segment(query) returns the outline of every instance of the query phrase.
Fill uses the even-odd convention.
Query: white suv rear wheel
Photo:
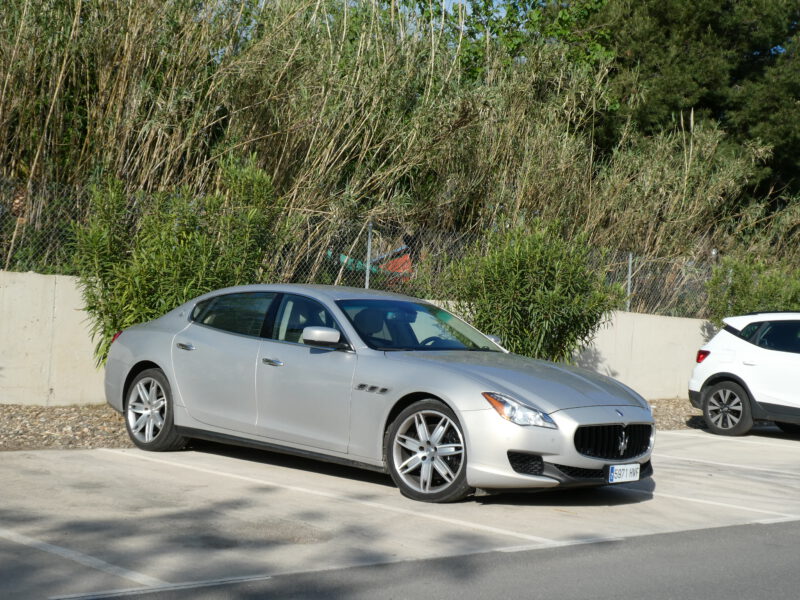
[[[707,389],[703,395],[703,412],[706,423],[711,431],[718,434],[733,436],[744,435],[752,428],[753,422],[749,397],[741,386],[731,381],[725,381],[716,384]]]

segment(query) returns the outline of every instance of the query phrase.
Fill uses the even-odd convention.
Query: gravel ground
[[[105,404],[83,406],[47,407],[0,404],[0,451],[42,449],[100,448],[116,448],[133,447],[127,436],[122,416]],[[651,401],[658,429],[665,430],[704,428],[701,412],[693,408],[685,398]]]
[[[83,448],[120,448],[133,446],[128,438],[122,416],[105,404],[78,406],[55,406],[49,407],[17,405],[0,405],[0,450],[62,449]]]

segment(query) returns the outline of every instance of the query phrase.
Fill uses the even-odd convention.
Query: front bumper
[[[510,489],[547,488],[559,486],[602,485],[606,483],[605,472],[609,465],[637,463],[641,465],[640,478],[649,477],[653,472],[649,463],[655,432],[652,416],[649,410],[640,407],[624,406],[598,406],[558,411],[550,415],[558,425],[558,430],[535,427],[522,427],[502,419],[494,410],[466,411],[461,416],[468,440],[467,482],[472,487],[484,489]],[[620,459],[596,458],[579,453],[575,446],[574,438],[578,427],[597,425],[627,425],[644,424],[653,426],[647,450],[637,455]],[[529,469],[511,466],[513,458],[526,455],[541,461],[542,467]],[[624,413],[621,418],[616,410]]]

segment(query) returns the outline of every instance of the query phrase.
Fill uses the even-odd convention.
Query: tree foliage
[[[615,73],[612,84],[620,102],[620,112],[613,118],[612,138],[620,123],[632,118],[642,132],[652,134],[673,126],[682,117],[693,111],[697,120],[710,119],[718,122],[732,137],[732,142],[743,145],[754,143],[771,146],[774,154],[760,175],[758,194],[789,187],[792,192],[800,190],[797,174],[799,106],[796,101],[800,77],[797,61],[797,36],[800,25],[800,5],[794,0],[745,0],[736,2],[715,0],[622,0],[608,3],[595,20],[611,33]]]
[[[486,245],[472,248],[454,262],[446,276],[446,288],[455,298],[455,309],[483,331],[500,336],[506,348],[513,352],[533,357],[554,360],[569,360],[575,352],[589,344],[607,313],[621,306],[624,295],[620,287],[607,284],[601,272],[596,271],[589,247],[581,237],[568,241],[560,236],[557,228],[536,222],[530,228],[496,232],[486,240]]]
[[[150,194],[127,195],[120,181],[110,180],[93,186],[90,198],[91,208],[87,222],[76,230],[76,263],[87,311],[90,315],[98,360],[104,360],[111,338],[115,332],[159,316],[193,297],[217,288],[271,279],[270,252],[279,246],[281,233],[269,177],[253,166],[226,164],[220,193],[198,197],[183,189]]]
[[[784,262],[769,261],[753,256],[725,257],[714,270],[712,278],[708,283],[709,301],[709,317],[720,326],[724,317],[758,312],[784,311],[789,310],[800,311],[800,269]]]
[[[228,225],[207,215],[238,215],[234,234],[252,229],[249,213],[269,231],[296,231],[280,252],[249,245],[230,250],[248,269],[208,278],[235,280],[255,275],[255,247],[261,248],[260,266],[286,281],[308,266],[311,279],[343,223],[367,219],[397,230],[490,231],[501,223],[524,229],[537,219],[551,224],[563,238],[654,257],[749,253],[800,264],[799,201],[795,184],[800,152],[797,51],[798,4],[794,1],[578,0],[470,0],[466,2],[371,1],[143,0],[135,4],[97,0],[6,0],[0,16],[0,261],[14,268],[40,268],[54,257],[62,271],[74,270],[69,253],[49,242],[43,253],[30,249],[75,227],[83,253],[90,239],[101,249],[104,235],[128,252],[116,262],[95,263],[100,277],[109,266],[144,260],[130,240],[157,255],[170,236],[155,236],[156,218],[203,255],[185,253],[191,268],[217,274],[214,255]],[[147,267],[176,286],[188,276],[161,272]],[[85,251],[77,266],[89,277]]]

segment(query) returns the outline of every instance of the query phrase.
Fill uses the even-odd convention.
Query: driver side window
[[[305,343],[302,338],[303,328],[311,326],[319,326],[332,328],[341,331],[331,313],[319,303],[312,299],[301,296],[287,294],[283,298],[276,317],[271,338],[276,340],[297,343]]]

